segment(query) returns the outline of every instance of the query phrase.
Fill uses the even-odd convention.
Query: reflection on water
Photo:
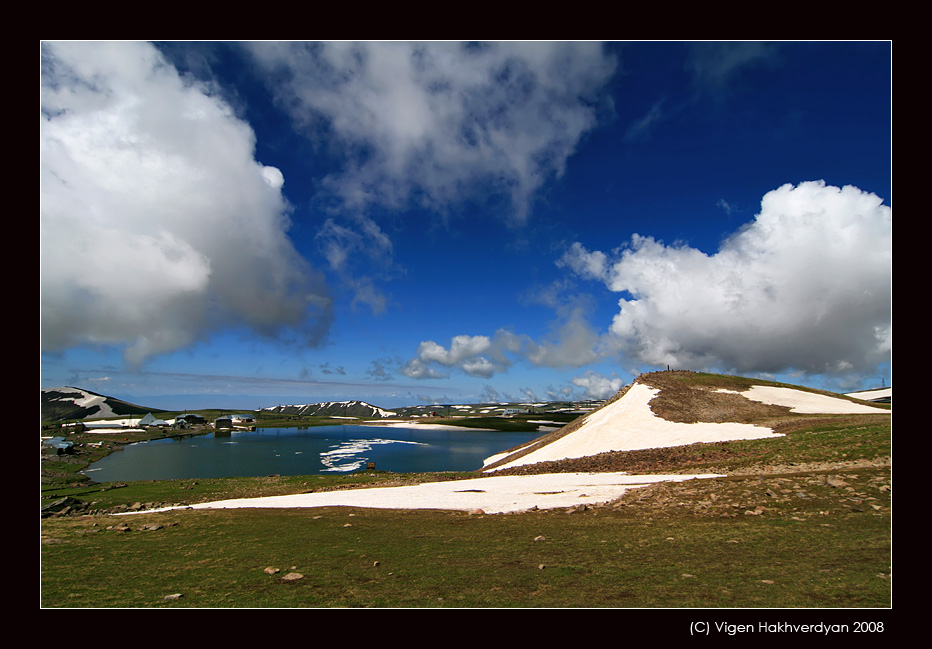
[[[187,438],[175,438],[130,445],[90,466],[85,472],[97,482],[273,475],[301,475],[357,471],[374,462],[377,469],[402,473],[438,471],[470,471],[480,469],[485,458],[538,437],[541,433],[506,433],[465,429],[449,431],[411,428],[390,428],[345,425],[307,428],[265,428],[217,437],[213,434]]]

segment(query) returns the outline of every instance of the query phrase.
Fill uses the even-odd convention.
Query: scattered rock
[[[82,501],[72,497],[68,496],[57,500],[42,507],[40,512],[41,518],[47,518],[53,516],[66,516],[72,513],[80,512],[87,509],[87,504]]]
[[[280,572],[280,569],[272,567],[266,567],[263,571],[267,574],[272,575],[276,574]]]
[[[179,599],[183,597],[183,594],[179,593],[173,593],[175,594],[171,594],[164,596],[163,600],[175,600]]]
[[[291,582],[299,580],[305,576],[303,574],[296,572],[291,572],[282,577],[282,582]]]
[[[534,540],[535,542],[540,541],[544,541],[545,539],[545,537],[541,535],[534,538]]]

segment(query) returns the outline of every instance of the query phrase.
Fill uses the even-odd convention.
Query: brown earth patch
[[[679,423],[757,423],[763,420],[791,415],[791,409],[783,406],[770,405],[752,401],[739,394],[718,391],[725,389],[737,391],[749,389],[753,383],[749,381],[745,385],[743,379],[738,385],[733,382],[722,385],[709,384],[706,380],[700,384],[689,381],[695,373],[676,371],[645,374],[638,378],[638,382],[660,390],[649,405],[654,414],[668,421]]]

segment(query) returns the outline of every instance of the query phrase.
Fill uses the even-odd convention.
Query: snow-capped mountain
[[[352,417],[371,418],[381,418],[398,416],[395,412],[387,411],[367,403],[358,401],[327,402],[299,405],[282,405],[264,408],[263,411],[277,414],[311,416]]]

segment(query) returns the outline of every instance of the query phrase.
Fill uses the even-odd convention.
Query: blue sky
[[[41,46],[40,167],[41,387],[72,385],[161,408],[242,407],[361,398],[379,406],[607,397],[645,371],[669,367],[757,376],[839,391],[889,386],[892,341],[891,42],[249,42],[44,42]]]

